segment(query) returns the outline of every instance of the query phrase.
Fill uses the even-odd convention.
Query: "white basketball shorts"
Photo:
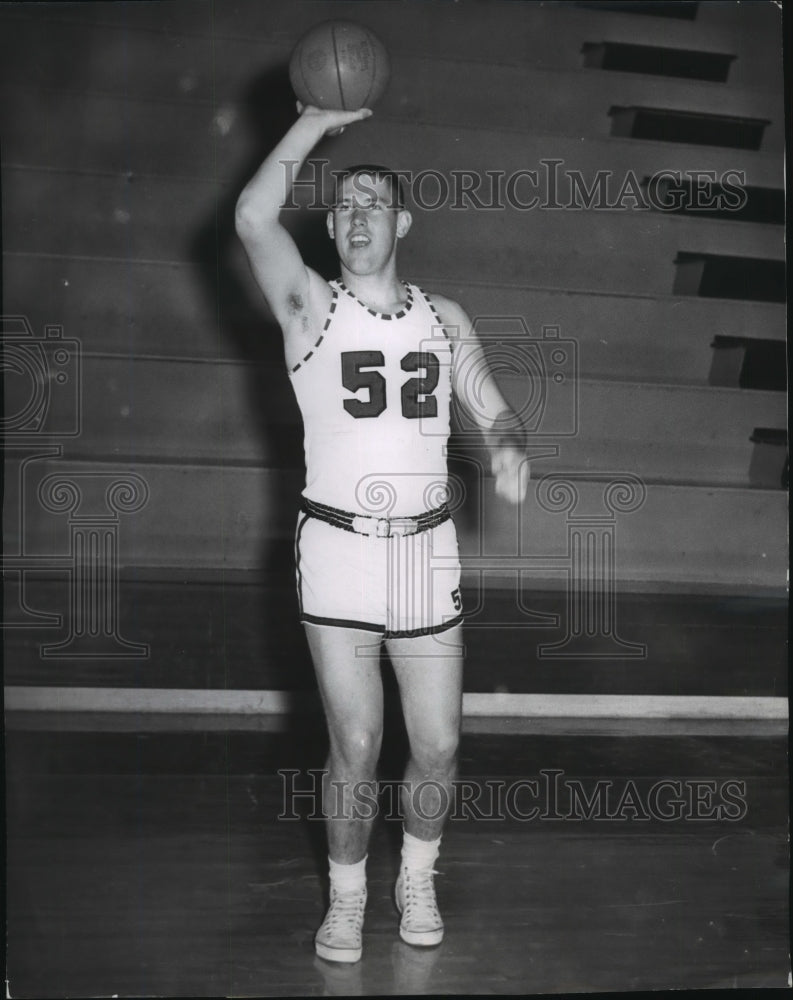
[[[302,622],[366,630],[390,637],[408,637],[440,632],[462,621],[462,605],[460,593],[460,566],[456,530],[451,518],[433,528],[413,534],[384,538],[356,533],[337,527],[302,511],[298,518],[295,544],[297,587]]]

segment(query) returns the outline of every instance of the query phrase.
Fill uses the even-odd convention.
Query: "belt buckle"
[[[418,525],[416,520],[408,517],[391,519],[390,527],[392,536],[394,535],[402,537],[414,534],[418,532]]]
[[[390,523],[388,518],[381,518],[376,520],[376,537],[381,538],[387,538],[391,536]]]

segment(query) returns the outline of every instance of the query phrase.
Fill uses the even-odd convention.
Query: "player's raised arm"
[[[354,111],[321,110],[313,107],[305,107],[297,120],[266,159],[242,192],[237,202],[235,218],[236,230],[246,249],[254,275],[276,318],[284,328],[308,307],[310,275],[291,236],[280,222],[280,212],[291,191],[293,178],[313,148],[323,135],[336,131],[371,114],[367,108]]]
[[[470,318],[457,303],[438,295],[433,295],[432,299],[443,323],[455,343],[453,376],[453,392],[483,433],[489,449],[497,494],[514,503],[518,503],[525,495],[530,476],[530,472],[525,447],[525,434],[518,417],[502,395]]]

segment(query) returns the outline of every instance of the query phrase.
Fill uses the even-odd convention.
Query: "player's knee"
[[[336,733],[331,736],[331,755],[347,770],[359,771],[368,773],[373,770],[376,765],[380,751],[382,734],[377,729],[366,727],[354,727],[340,733]]]
[[[453,769],[456,763],[459,743],[459,736],[456,730],[444,730],[416,742],[411,748],[414,759],[421,770],[427,773],[447,772]]]

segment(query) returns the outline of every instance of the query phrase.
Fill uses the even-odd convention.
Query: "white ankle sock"
[[[411,835],[407,831],[403,831],[403,843],[401,853],[401,866],[413,869],[431,869],[439,854],[441,838],[429,841],[422,840]]]
[[[366,887],[366,875],[365,868],[368,854],[361,861],[351,864],[338,863],[329,858],[329,869],[331,885],[341,892],[346,892]]]

